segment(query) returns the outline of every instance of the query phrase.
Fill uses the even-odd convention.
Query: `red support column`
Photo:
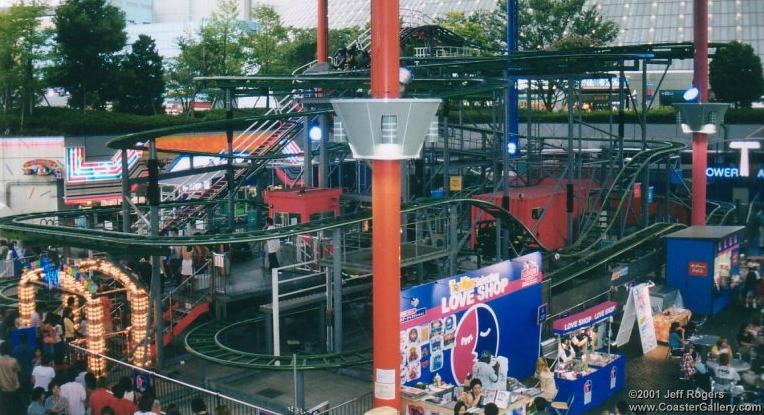
[[[400,411],[399,383],[400,379],[399,325],[400,305],[400,202],[401,198],[400,161],[374,160],[372,166],[372,246],[373,298],[373,361],[375,388],[374,407],[387,406]],[[371,0],[371,97],[380,99],[400,97],[399,72],[400,59],[399,40],[399,0]]]
[[[318,17],[317,26],[317,50],[316,57],[318,64],[328,63],[328,0],[317,0],[317,13]]]
[[[693,12],[694,16],[694,83],[700,91],[699,102],[707,102],[708,98],[708,0],[694,0]],[[692,140],[692,202],[691,225],[706,225],[706,192],[707,180],[706,176],[707,160],[707,135],[695,133]]]

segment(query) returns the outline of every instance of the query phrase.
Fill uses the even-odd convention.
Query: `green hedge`
[[[105,111],[82,111],[63,108],[37,108],[32,116],[25,118],[24,132],[19,131],[20,118],[18,114],[0,114],[0,136],[16,136],[20,135],[29,136],[58,135],[72,136],[83,135],[116,135],[172,126],[225,119],[225,112],[221,110],[199,112],[192,116],[182,116],[162,115],[145,116]],[[256,115],[264,111],[260,109],[236,111],[234,116]]]
[[[756,108],[754,109],[729,109],[726,114],[725,119],[726,124],[764,124],[764,108]],[[676,115],[673,107],[661,107],[648,112],[647,123],[660,124],[674,124],[676,120]],[[568,115],[566,111],[532,111],[533,122],[566,123]],[[489,110],[464,109],[464,121],[486,123],[491,121],[491,116]],[[608,123],[612,113],[607,111],[592,111],[582,113],[583,121],[591,123]],[[633,110],[625,113],[626,123],[640,123],[638,118]],[[450,111],[448,120],[455,123],[458,119],[458,111]],[[521,109],[520,114],[521,123],[526,122],[527,112]],[[617,112],[612,114],[614,124],[618,121]],[[574,116],[578,118],[577,112]]]
[[[104,111],[83,111],[61,108],[37,108],[33,116],[26,118],[23,133],[19,131],[19,114],[0,114],[0,136],[16,136],[20,135],[31,136],[58,135],[72,136],[83,135],[115,135],[142,131],[159,128],[208,121],[213,121],[225,118],[224,110],[199,112],[192,116],[178,116],[166,115],[144,116]],[[729,124],[764,124],[764,109],[729,109],[724,121]],[[670,107],[661,107],[648,112],[648,122],[658,124],[673,124],[676,120],[674,109]],[[563,123],[567,122],[567,113],[563,111],[550,112],[544,111],[534,111],[532,116],[535,122]],[[488,109],[465,109],[464,116],[465,121],[471,123],[487,123],[492,119]],[[591,123],[605,123],[609,121],[610,113],[606,111],[594,111],[583,113],[583,120]],[[237,111],[235,117],[262,114],[263,109]],[[626,123],[638,123],[637,116],[631,111],[626,113]],[[459,114],[455,111],[451,111],[449,117],[451,122],[456,122]],[[525,122],[526,113],[521,109],[521,122]],[[618,114],[613,114],[616,123]]]

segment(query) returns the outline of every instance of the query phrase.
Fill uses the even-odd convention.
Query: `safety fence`
[[[348,401],[326,410],[312,413],[309,415],[358,415],[363,414],[372,409],[373,401],[373,395],[371,392],[361,396],[352,400]]]
[[[108,369],[106,377],[106,385],[112,385],[118,382],[122,377],[128,377],[133,380],[133,384],[143,384],[148,383],[153,389],[156,397],[161,403],[163,410],[167,409],[170,404],[175,404],[181,413],[192,413],[191,402],[197,398],[203,401],[208,409],[208,413],[212,413],[215,409],[222,406],[227,408],[232,415],[280,415],[286,412],[267,409],[209,390],[174,379],[109,357],[94,353],[84,348],[71,344],[67,348],[67,353],[70,361],[82,361],[89,355],[101,357],[107,361]]]

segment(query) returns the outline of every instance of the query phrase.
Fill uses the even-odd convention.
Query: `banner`
[[[617,346],[620,347],[628,343],[635,322],[637,322],[643,351],[645,354],[651,351],[657,347],[657,342],[653,320],[651,302],[649,292],[649,287],[644,283],[631,288],[626,305],[624,308],[624,313],[616,339]]]
[[[508,370],[513,377],[522,378],[532,375],[538,351],[538,333],[540,329],[536,323],[538,307],[541,303],[542,264],[540,252],[528,255],[480,269],[411,288],[401,293],[400,328],[401,384],[430,383],[437,373],[444,382],[460,385],[470,372],[479,354],[487,350],[494,356],[502,356],[509,359]]]
[[[578,313],[557,320],[553,322],[553,333],[560,335],[564,335],[581,329],[587,327],[592,326],[608,318],[614,314],[618,306],[617,302],[611,301],[607,301]]]

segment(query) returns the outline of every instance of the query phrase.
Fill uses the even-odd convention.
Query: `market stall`
[[[510,414],[525,407],[540,391],[527,389],[513,378],[524,379],[533,374],[539,351],[539,339],[540,327],[537,323],[538,310],[542,300],[542,262],[540,253],[534,253],[477,270],[404,290],[401,294],[400,332],[402,412],[410,415],[439,414],[451,414],[464,384],[469,383],[480,356],[488,357],[487,364],[496,371],[491,380],[483,380],[484,403],[495,402],[504,413]]]
[[[609,353],[610,323],[618,305],[612,300],[603,303],[553,322],[553,331],[558,336],[560,343],[576,348],[568,358],[558,360],[555,370],[555,380],[558,390],[556,401],[568,402],[570,406],[569,415],[582,414],[593,409],[623,388],[625,377],[625,360],[622,355]]]
[[[717,314],[733,301],[741,281],[739,259],[740,243],[743,239],[742,231],[745,227],[735,226],[693,226],[667,235],[667,273],[666,280],[668,285],[680,290],[686,307],[693,312],[708,315]]]

